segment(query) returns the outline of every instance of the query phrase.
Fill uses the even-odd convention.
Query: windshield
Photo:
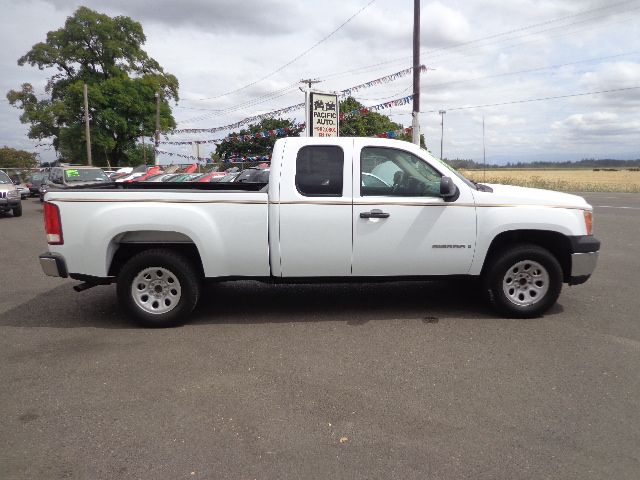
[[[444,167],[467,185],[477,191],[477,185],[473,182],[460,173],[452,167],[441,160],[432,155],[430,152],[426,151],[432,160],[436,162],[440,165]]]
[[[98,169],[87,169],[79,168],[77,169],[69,169],[64,171],[65,180],[70,183],[75,182],[106,182],[111,181],[102,170]]]
[[[0,171],[0,184],[11,184],[13,183],[6,173]]]

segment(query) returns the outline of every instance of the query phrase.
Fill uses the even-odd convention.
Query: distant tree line
[[[560,162],[546,161],[522,162],[512,163],[510,162],[505,165],[487,164],[480,163],[472,160],[462,159],[446,159],[446,162],[457,169],[481,169],[485,168],[492,169],[533,169],[537,168],[540,169],[560,169],[564,168],[571,169],[583,169],[598,168],[602,169],[613,168],[633,168],[640,167],[640,159],[632,160],[600,159],[583,159],[579,161],[564,161]]]

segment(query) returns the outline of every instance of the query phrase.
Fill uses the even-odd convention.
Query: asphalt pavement
[[[499,319],[466,282],[275,286],[249,282],[209,285],[189,325],[175,329],[147,330],[133,327],[117,306],[114,286],[100,286],[78,294],[71,289],[74,281],[44,277],[36,256],[46,250],[39,201],[25,200],[23,218],[0,217],[0,479],[526,479],[637,479],[640,475],[640,293],[637,275],[640,270],[640,194],[584,194],[595,207],[595,234],[604,243],[594,278],[582,286],[565,287],[557,305],[543,318],[528,320]]]

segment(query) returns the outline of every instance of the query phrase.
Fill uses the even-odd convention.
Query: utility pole
[[[156,91],[155,95],[156,99],[156,125],[155,138],[154,161],[154,166],[159,164],[157,152],[159,146],[160,136],[160,93]]]
[[[303,79],[299,81],[309,86],[305,89],[301,88],[299,89],[305,93],[305,136],[309,137],[310,127],[310,120],[309,115],[310,117],[309,100],[309,94],[311,90],[313,84],[319,83],[322,81],[317,79],[312,79]]]
[[[314,79],[304,79],[300,80],[301,83],[305,83],[308,84],[308,88],[309,90],[311,89],[313,84],[320,83],[321,81],[322,80]]]
[[[420,146],[420,127],[419,123],[420,101],[420,0],[414,0],[414,17],[413,40],[413,100],[412,123],[412,143]]]
[[[483,177],[483,181],[486,181],[486,158],[485,137],[485,117],[483,112],[482,133],[483,131],[483,167],[484,165],[483,171],[484,169]]]
[[[439,112],[438,112],[441,116],[441,141],[440,158],[442,161],[443,157],[443,124],[444,114],[446,114],[446,111],[444,110],[439,110]]]
[[[146,159],[147,161],[146,154],[145,141],[144,124],[140,124],[140,129],[142,138],[143,156],[143,162],[146,166]]]
[[[91,146],[90,133],[90,125],[88,105],[88,88],[85,82],[83,88],[84,102],[85,124],[86,147],[87,149],[87,155],[88,165],[92,166]]]

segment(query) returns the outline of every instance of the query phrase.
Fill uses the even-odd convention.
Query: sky
[[[640,6],[640,0],[466,0],[421,1],[421,61],[429,70],[421,75],[420,125],[429,149],[438,157],[442,138],[444,158],[470,159],[492,163],[579,160],[585,158],[640,159]],[[126,15],[142,24],[147,40],[143,48],[180,82],[179,101],[171,106],[179,128],[211,128],[229,125],[246,118],[303,102],[300,79],[318,79],[316,90],[335,93],[412,67],[413,0],[242,1],[226,0],[87,0],[80,4],[73,0],[0,0],[0,92],[0,145],[38,152],[43,162],[56,158],[49,141],[41,142],[27,138],[28,126],[20,123],[20,110],[10,106],[5,93],[29,81],[40,94],[53,71],[18,65],[16,60],[53,30],[59,29],[81,4],[111,16]],[[361,89],[353,96],[367,107],[413,94],[411,74],[383,84]],[[381,111],[402,126],[411,126],[410,104]],[[170,141],[217,139],[232,133],[233,129],[215,133],[170,135]],[[191,145],[161,145],[164,150],[191,156]],[[304,121],[303,109],[282,116],[298,122]],[[201,146],[201,157],[216,147]],[[160,155],[163,163],[174,161],[172,156]]]

